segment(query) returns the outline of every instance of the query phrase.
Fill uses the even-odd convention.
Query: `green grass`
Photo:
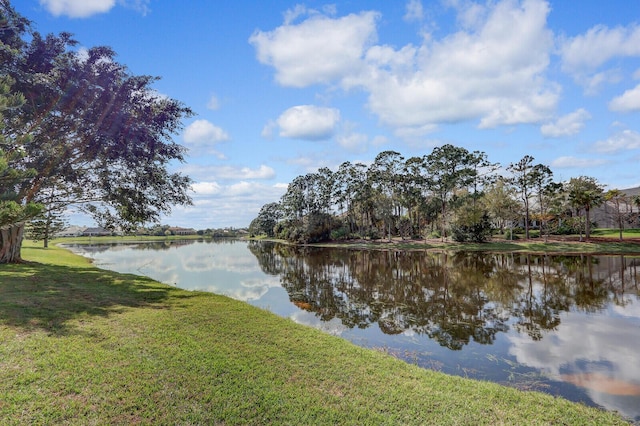
[[[0,425],[45,424],[256,424],[424,425],[577,424],[625,424],[618,416],[540,393],[529,393],[489,383],[464,379],[418,368],[378,351],[367,350],[241,302],[213,294],[183,291],[142,277],[118,274],[96,269],[85,260],[59,248],[40,249],[26,243],[22,257],[39,263],[0,266]]]
[[[495,239],[485,243],[467,243],[443,242],[434,240],[410,241],[394,240],[390,243],[386,240],[351,242],[323,243],[313,245],[328,247],[337,247],[357,249],[387,249],[412,250],[469,251],[538,253],[559,254],[640,254],[640,244],[636,242],[614,241],[603,242],[599,241],[582,242],[572,241],[551,241],[546,242],[542,239],[518,240],[511,241]]]
[[[595,237],[604,237],[618,239],[620,235],[619,234],[619,230],[615,229],[605,228],[598,228],[592,231],[592,235]],[[631,238],[640,239],[640,227],[635,229],[627,229],[623,230],[623,234],[622,235],[623,239],[627,239]]]

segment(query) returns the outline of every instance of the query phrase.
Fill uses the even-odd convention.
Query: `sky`
[[[196,111],[173,140],[189,149],[185,162],[170,165],[193,179],[193,207],[176,206],[161,223],[198,229],[248,226],[264,204],[278,201],[293,178],[327,167],[335,171],[342,162],[370,164],[380,152],[393,149],[407,158],[429,154],[435,147],[447,144],[485,152],[489,160],[506,167],[527,155],[550,167],[557,182],[584,175],[596,178],[607,189],[625,189],[640,186],[640,4],[634,0],[584,1],[502,0],[443,0],[302,2],[275,0],[269,2],[192,0],[12,0],[12,4],[41,34],[71,32],[81,48],[111,46],[133,75],[160,76],[153,89],[179,101]],[[89,218],[72,214],[74,224],[93,225]]]

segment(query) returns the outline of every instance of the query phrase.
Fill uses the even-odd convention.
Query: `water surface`
[[[122,272],[146,275],[165,283],[191,290],[202,290],[230,296],[349,340],[358,345],[383,351],[420,366],[466,377],[488,380],[515,387],[541,391],[615,411],[640,422],[640,258],[621,256],[563,256],[512,254],[461,253],[452,254],[418,251],[377,250],[373,251],[320,248],[300,248],[266,242],[250,242],[230,240],[196,241],[84,245],[68,246],[74,251],[92,258],[97,266]]]

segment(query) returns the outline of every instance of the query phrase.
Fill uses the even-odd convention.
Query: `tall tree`
[[[16,137],[9,134],[5,136],[3,112],[19,108],[24,104],[24,98],[21,94],[11,93],[13,79],[5,75],[0,77],[0,263],[17,262],[21,261],[20,252],[20,246],[16,242],[22,242],[25,222],[39,214],[43,207],[34,202],[24,203],[20,202],[17,190],[22,182],[31,178],[35,175],[36,171],[28,168],[21,168],[14,166],[24,157],[25,153],[15,147],[29,142],[29,136]]]
[[[374,161],[369,168],[369,171],[372,187],[376,192],[375,198],[377,210],[386,224],[388,239],[391,240],[392,236],[392,228],[395,224],[395,219],[400,216],[400,200],[401,184],[404,159],[397,151],[384,151],[377,155]]]
[[[572,206],[577,209],[585,211],[585,239],[589,242],[591,226],[590,213],[592,208],[601,205],[604,201],[603,188],[594,177],[581,176],[577,178],[571,178],[567,185],[567,189],[569,200]]]
[[[423,218],[426,219],[428,208],[428,200],[430,196],[425,170],[426,166],[425,157],[411,157],[405,161],[403,171],[403,178],[401,182],[402,188],[402,201],[408,212],[410,220],[410,224],[415,234],[421,234],[421,222]]]
[[[623,241],[623,232],[625,223],[630,215],[630,213],[627,208],[630,200],[625,193],[618,189],[610,189],[604,195],[604,200],[612,205],[614,209],[611,215],[617,226],[619,231],[619,240]]]
[[[530,200],[532,196],[533,188],[534,184],[532,178],[533,165],[534,157],[526,155],[516,163],[510,164],[507,169],[509,171],[513,174],[512,182],[520,194],[523,203],[525,216],[524,224],[525,228],[525,238],[529,239],[530,235]]]
[[[537,164],[531,169],[531,181],[533,188],[537,194],[540,229],[540,234],[544,236],[546,242],[547,234],[547,219],[546,215],[547,211],[547,204],[546,193],[552,190],[553,186],[551,186],[553,173],[547,165]]]
[[[442,239],[446,238],[448,204],[453,193],[457,189],[469,186],[473,181],[475,177],[475,170],[471,164],[472,156],[466,149],[448,144],[437,147],[425,158],[428,184],[435,197],[439,200],[441,219],[441,235]]]
[[[473,168],[474,172],[471,181],[472,188],[471,193],[474,207],[476,206],[476,202],[482,195],[482,193],[486,187],[495,181],[495,172],[499,169],[499,164],[490,162],[486,154],[481,151],[473,151],[469,157],[469,165]]]
[[[73,188],[67,199],[60,201],[89,213],[104,227],[133,227],[139,224],[156,221],[163,214],[169,213],[173,205],[191,203],[188,191],[192,180],[182,174],[169,171],[170,163],[184,161],[185,148],[171,140],[182,127],[182,119],[192,115],[192,111],[179,102],[156,93],[151,87],[157,77],[131,75],[125,66],[116,62],[114,51],[106,47],[95,47],[80,55],[71,48],[77,44],[68,34],[42,36],[34,31],[26,37],[25,28],[8,23],[8,27],[22,29],[21,35],[29,39],[29,43],[12,40],[15,53],[11,62],[2,64],[2,71],[15,79],[14,89],[25,96],[25,104],[18,110],[12,110],[5,114],[3,132],[12,138],[12,151],[26,153],[22,156],[10,156],[9,167],[16,170],[35,170],[36,174],[15,184],[15,202],[22,206],[41,201],[49,189]],[[0,18],[21,22],[5,0],[0,6]],[[23,222],[14,222],[16,238],[8,243],[11,247],[20,247]],[[19,255],[8,261],[19,261]]]

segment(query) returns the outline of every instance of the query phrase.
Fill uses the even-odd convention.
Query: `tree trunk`
[[[590,230],[591,226],[590,219],[590,210],[589,208],[585,208],[586,223],[585,224],[585,240],[588,241],[589,241],[590,237]]]
[[[5,263],[18,263],[22,262],[21,255],[21,247],[23,238],[25,223],[21,222],[19,223],[5,226],[0,229],[0,264]]]

